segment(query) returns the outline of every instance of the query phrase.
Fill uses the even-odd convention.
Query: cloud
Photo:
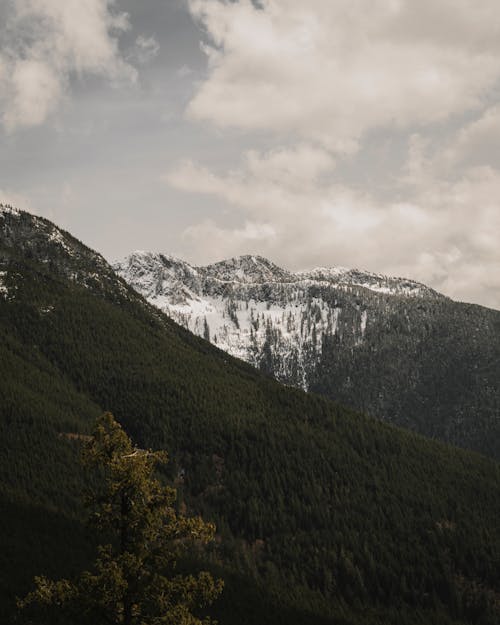
[[[113,82],[135,81],[136,71],[122,59],[118,46],[118,35],[128,28],[128,19],[126,14],[115,9],[113,0],[63,0],[13,0],[1,35],[3,43],[0,53],[0,105],[2,123],[7,131],[40,124],[57,109],[66,94],[71,77],[88,74],[105,77]]]
[[[269,225],[270,221],[279,217],[282,220],[293,219],[293,212],[300,207],[307,198],[318,200],[318,193],[322,188],[320,184],[321,177],[333,167],[334,161],[328,153],[321,149],[302,144],[291,148],[282,148],[263,153],[252,150],[245,153],[243,166],[221,176],[188,160],[182,162],[165,176],[165,180],[172,186],[180,190],[216,196],[231,205],[242,209],[250,215],[249,222]],[[241,239],[241,232],[233,232],[229,235],[231,250]],[[273,225],[273,240],[275,234]]]
[[[279,148],[263,153],[253,150],[248,151],[244,156],[245,163],[244,168],[232,171],[225,177],[217,177],[207,169],[200,167],[187,159],[167,174],[166,179],[178,188],[189,191],[192,187],[192,180],[196,180],[197,192],[226,195],[226,199],[231,200],[234,192],[236,201],[240,200],[239,190],[242,186],[251,187],[254,181],[266,182],[270,187],[281,188],[288,187],[293,191],[299,186],[302,192],[315,186],[322,174],[329,172],[334,166],[335,162],[331,155],[323,149],[305,144],[301,144],[290,148]]]
[[[324,177],[327,160],[323,151],[304,146],[265,153],[248,152],[240,167],[222,174],[216,174],[191,162],[182,163],[168,174],[167,181],[177,189],[213,196],[232,207],[234,215],[242,223],[232,227],[208,219],[187,228],[183,234],[186,254],[198,262],[246,253],[261,253],[290,268],[303,269],[326,264],[356,266],[393,275],[410,276],[431,285],[457,299],[480,302],[494,306],[500,301],[500,251],[497,240],[500,229],[500,172],[490,167],[469,168],[458,181],[437,180],[428,169],[433,164],[421,155],[415,157],[417,139],[413,137],[409,160],[419,161],[419,169],[413,169],[412,186],[406,187],[406,200],[382,201],[373,194],[335,182],[331,177]],[[304,162],[317,163],[304,171]],[[426,185],[418,184],[417,176],[426,181]]]
[[[185,78],[189,76],[193,73],[193,71],[189,66],[184,64],[178,69],[176,73],[179,78]]]
[[[463,0],[457,1],[411,0],[314,0],[263,0],[258,7],[250,1],[189,0],[191,15],[202,25],[209,41],[204,46],[209,65],[207,78],[200,85],[187,110],[192,119],[212,122],[218,126],[296,134],[304,140],[317,142],[332,150],[344,153],[356,150],[360,139],[370,129],[386,126],[408,127],[428,125],[481,106],[486,92],[500,79],[498,59],[500,44],[493,15],[498,11],[496,0]]]
[[[469,171],[483,167],[500,170],[500,153],[498,149],[498,143],[500,139],[500,107],[497,103],[480,112],[476,118],[465,122],[450,135],[436,138],[430,133],[424,135],[417,133],[411,134],[408,139],[408,158],[398,178],[400,184],[423,188],[432,186],[438,179],[458,181],[462,176],[467,176]]]
[[[260,223],[253,221],[245,221],[242,227],[230,229],[230,232],[224,228],[219,227],[212,219],[206,219],[200,223],[191,225],[185,229],[182,239],[185,244],[189,247],[197,244],[201,241],[209,239],[211,241],[210,250],[206,250],[209,256],[205,255],[202,262],[206,262],[207,257],[213,261],[221,260],[220,249],[226,249],[228,252],[226,256],[231,256],[238,255],[238,250],[251,248],[256,244],[257,248],[265,242],[267,246],[272,246],[276,241],[277,236],[274,227],[267,223]],[[229,244],[228,237],[230,233],[231,240]]]
[[[160,46],[154,36],[146,37],[142,35],[137,37],[134,47],[129,59],[140,64],[146,64],[150,62],[159,54]]]
[[[63,95],[64,86],[56,72],[49,64],[36,60],[26,60],[18,59],[12,66],[12,73],[8,81],[8,100],[3,119],[5,126],[9,131],[19,126],[33,126],[42,123],[46,118],[56,107]]]
[[[12,190],[0,188],[0,204],[7,205],[20,209],[29,211],[33,213],[37,212],[27,197],[24,195]]]
[[[348,265],[419,279],[456,298],[500,307],[500,253],[495,236],[500,230],[500,113],[496,92],[500,79],[500,41],[494,16],[498,10],[496,0],[443,0],[438,3],[431,0],[317,0],[307,3],[302,0],[235,0],[188,0],[191,13],[206,33],[202,48],[209,59],[206,78],[198,84],[186,112],[190,119],[246,132],[248,141],[265,133],[269,143],[282,146],[266,151],[247,150],[240,164],[221,174],[188,160],[169,171],[167,180],[174,188],[214,197],[229,209],[232,221],[207,219],[184,230],[185,253],[198,262],[246,252],[264,254],[290,268],[299,269],[328,264]],[[369,147],[395,139],[408,146],[407,159],[390,161],[383,171],[370,161],[378,152]],[[244,235],[254,223],[254,238]],[[366,166],[370,176],[361,176]]]
[[[483,165],[489,165],[494,164],[500,168],[500,155],[498,148],[500,137],[500,105],[495,105],[486,109],[479,118],[463,126],[456,137],[446,151],[445,156],[448,162],[448,166]]]

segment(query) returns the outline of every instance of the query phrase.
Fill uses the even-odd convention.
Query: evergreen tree
[[[204,319],[204,326],[203,337],[206,341],[210,341],[210,330],[206,317]]]
[[[153,475],[157,464],[167,462],[166,453],[134,449],[130,439],[109,412],[98,418],[94,434],[84,450],[84,465],[97,473],[94,486],[88,493],[87,502],[92,509],[91,522],[107,541],[100,547],[94,570],[83,572],[76,581],[63,580],[53,581],[43,577],[35,578],[36,589],[18,603],[28,623],[107,623],[115,625],[207,625],[213,621],[197,616],[200,608],[211,603],[222,591],[222,581],[213,579],[209,573],[201,572],[197,576],[179,574],[176,563],[190,544],[206,544],[213,538],[215,527],[199,518],[189,518],[177,515],[173,508],[177,492],[172,488],[163,486]]]

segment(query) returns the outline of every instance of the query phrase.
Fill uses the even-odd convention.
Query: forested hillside
[[[178,486],[181,507],[217,522],[218,538],[205,558],[226,580],[226,589],[215,610],[222,625],[334,624],[355,625],[496,625],[500,619],[500,467],[492,460],[429,440],[353,412],[323,398],[283,386],[177,326],[130,289],[99,256],[46,220],[5,208],[0,210],[0,495],[2,503],[2,526],[0,550],[1,622],[10,622],[14,595],[27,592],[32,574],[67,575],[90,561],[93,541],[83,528],[79,496],[84,478],[78,460],[81,434],[89,433],[93,420],[102,410],[111,410],[139,446],[168,450],[172,458],[164,477]]]
[[[136,290],[182,325],[228,352],[247,361],[285,383],[322,394],[331,399],[389,422],[500,459],[500,311],[456,302],[417,282],[343,268],[321,268],[308,272],[291,273],[261,257],[243,256],[204,267],[194,267],[183,261],[160,254],[136,252],[114,267]]]

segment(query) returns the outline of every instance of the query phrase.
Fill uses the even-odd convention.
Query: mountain
[[[114,266],[116,271],[137,291],[187,329],[287,384],[318,393],[384,420],[415,430],[422,434],[500,458],[500,312],[478,306],[456,302],[415,281],[342,268],[320,268],[307,272],[291,273],[260,257],[245,256],[202,267],[194,267],[183,261],[162,254],[136,252]]]
[[[224,577],[227,589],[213,611],[223,625],[497,625],[500,617],[500,466],[492,460],[417,435],[354,412],[317,395],[283,385],[183,329],[130,288],[99,255],[45,219],[4,207],[0,208],[0,268],[2,279],[0,310],[0,622],[13,623],[13,597],[27,592],[33,575],[69,576],[93,560],[93,538],[84,527],[80,495],[86,479],[77,458],[95,417],[103,410],[112,410],[140,448],[168,449],[171,461],[162,477],[177,486],[181,508],[217,523],[217,539],[203,558],[205,564]]]

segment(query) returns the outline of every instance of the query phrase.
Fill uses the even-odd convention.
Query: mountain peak
[[[230,258],[202,267],[194,267],[174,257],[137,251],[123,263],[115,265],[115,270],[136,290],[186,328],[210,340],[224,350],[257,366],[272,335],[277,342],[276,361],[280,363],[276,376],[285,382],[308,388],[310,373],[314,368],[311,364],[321,358],[323,346],[336,339],[353,348],[363,343],[367,332],[384,317],[386,309],[398,309],[401,305],[413,307],[411,300],[422,299],[434,301],[444,297],[422,284],[409,280],[342,267],[321,267],[308,271],[293,273],[258,255],[246,255]]]
[[[0,203],[0,213],[7,213],[15,215],[20,215],[21,211],[18,209],[8,204],[6,204]]]
[[[113,272],[103,257],[86,246],[70,234],[57,226],[47,219],[13,207],[9,205],[0,205],[0,258],[5,266],[19,258],[27,257],[49,268],[51,273],[61,275],[82,286],[102,290],[115,279]]]
[[[173,301],[183,300],[188,288],[188,284],[192,286],[199,281],[197,269],[183,260],[171,255],[155,252],[136,250],[126,258],[113,264],[113,269],[120,275],[136,290],[148,298],[168,298]]]
[[[295,275],[300,279],[308,279],[324,281],[328,281],[335,280],[351,271],[349,268],[341,266],[334,266],[330,267],[317,267],[310,270],[306,270],[295,272]]]
[[[147,296],[156,295],[165,288],[171,291],[174,284],[184,283],[184,285],[199,291],[201,280],[210,280],[216,283],[225,283],[237,285],[291,284],[291,283],[322,286],[328,286],[339,289],[361,288],[389,296],[401,296],[422,298],[441,299],[446,297],[422,283],[406,278],[397,277],[341,266],[319,267],[309,270],[294,272],[284,269],[261,255],[242,255],[223,260],[204,266],[194,266],[177,257],[167,254],[137,250],[121,262],[115,263],[114,268],[135,288],[144,294],[144,280],[148,281]],[[155,284],[153,289],[150,279],[153,274]]]
[[[415,297],[444,298],[444,296],[424,284],[411,279],[398,277],[356,269],[351,269],[340,266],[335,267],[320,267],[307,271],[302,271],[295,274],[300,280],[310,281],[335,285],[341,288],[356,287],[361,287],[376,292],[388,295],[401,295]]]
[[[216,279],[225,282],[231,282],[251,284],[255,283],[276,282],[290,282],[294,280],[293,274],[281,268],[264,257],[256,255],[243,255],[214,263],[202,268],[208,277]]]

